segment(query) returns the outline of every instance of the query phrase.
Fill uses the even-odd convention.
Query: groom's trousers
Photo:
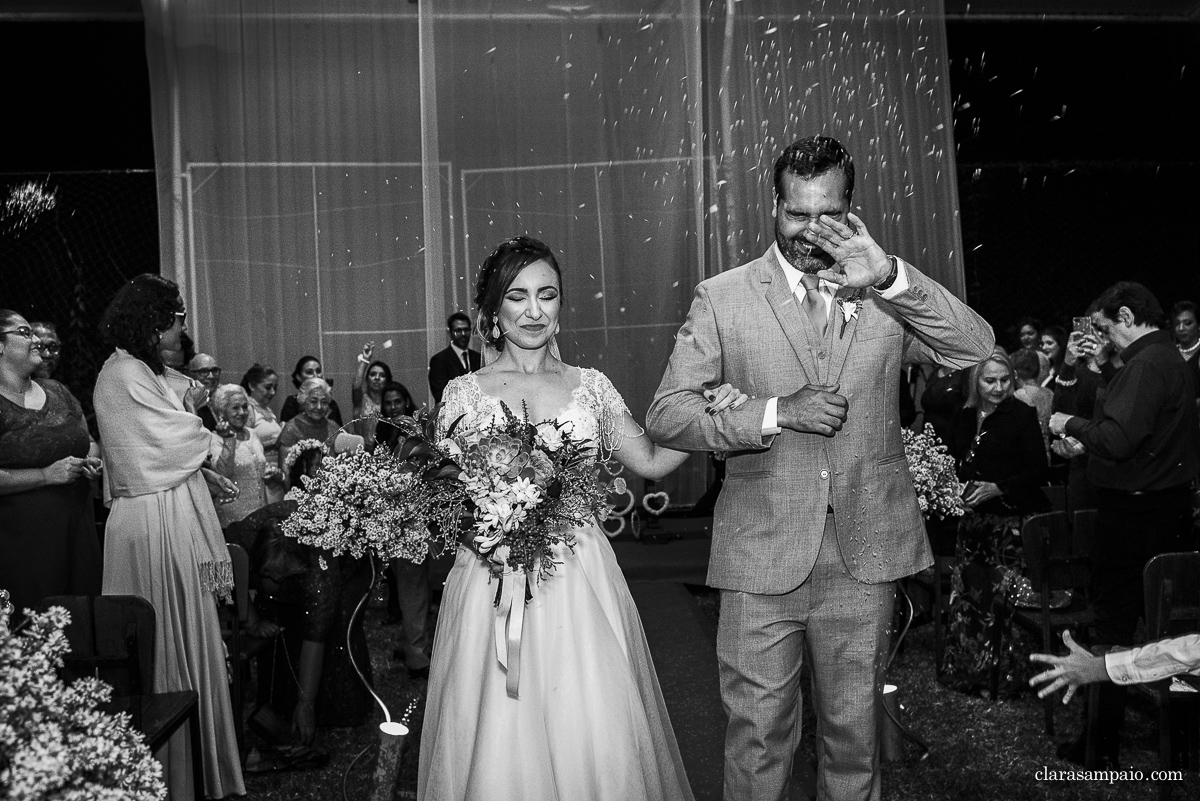
[[[725,744],[724,801],[786,801],[794,757],[801,738],[801,667],[804,656],[809,655],[817,726],[818,798],[838,801],[880,799],[878,722],[884,665],[894,604],[895,583],[863,584],[849,575],[837,546],[832,512],[826,518],[821,548],[812,572],[798,588],[778,596],[722,590],[717,648],[723,703],[729,718]]]

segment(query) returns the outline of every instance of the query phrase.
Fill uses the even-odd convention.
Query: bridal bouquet
[[[467,436],[456,435],[454,423],[443,445],[462,469],[458,478],[465,490],[464,509],[471,528],[468,532],[481,555],[505,563],[510,570],[547,577],[557,564],[552,549],[557,544],[574,545],[573,527],[608,516],[607,491],[597,480],[594,442],[574,436],[572,427],[551,420],[532,426],[524,413],[520,418],[502,403],[503,418]]]
[[[32,614],[28,629],[18,636],[0,625],[0,799],[56,799],[149,801],[167,798],[161,767],[137,733],[130,728],[128,716],[107,714],[96,707],[110,700],[112,688],[95,678],[82,678],[67,686],[55,672],[69,648],[64,630],[70,620],[66,610],[55,606],[43,614]]]
[[[926,518],[935,517],[939,519],[963,515],[965,511],[961,495],[961,485],[957,479],[954,460],[938,437],[931,425],[926,424],[923,433],[918,434],[906,429],[902,430],[903,442],[907,461],[917,495],[919,508]]]

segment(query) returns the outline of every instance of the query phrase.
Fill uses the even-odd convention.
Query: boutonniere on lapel
[[[837,306],[841,312],[843,319],[840,329],[839,338],[844,336],[847,324],[853,319],[857,319],[862,303],[864,292],[863,288],[860,288],[845,296],[840,295],[836,297]]]

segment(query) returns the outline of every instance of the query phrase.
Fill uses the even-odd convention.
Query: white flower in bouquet
[[[547,421],[537,425],[537,432],[535,440],[535,445],[548,453],[553,453],[558,451],[563,447],[564,441],[562,432],[557,424],[551,421]]]

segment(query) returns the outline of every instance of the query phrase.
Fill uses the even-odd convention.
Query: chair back
[[[1086,556],[1077,553],[1066,511],[1053,511],[1029,516],[1022,526],[1021,534],[1031,583],[1034,589],[1044,593],[1051,590],[1073,588],[1087,583],[1090,572],[1090,561]]]
[[[43,611],[53,606],[65,607],[72,617],[65,631],[71,650],[64,657],[63,678],[68,681],[84,676],[94,676],[113,686],[115,696],[134,696],[152,692],[154,681],[155,611],[152,605],[143,597],[128,595],[104,595],[100,596],[51,596],[43,599],[37,606]]]
[[[1143,578],[1146,622],[1148,634],[1152,640],[1194,631],[1200,626],[1200,552],[1162,553],[1148,561],[1144,569]]]
[[[249,586],[250,564],[249,557],[245,549],[240,545],[228,542],[227,546],[230,555],[234,581],[234,590],[233,595],[239,621],[244,624],[248,620],[249,604]]]

